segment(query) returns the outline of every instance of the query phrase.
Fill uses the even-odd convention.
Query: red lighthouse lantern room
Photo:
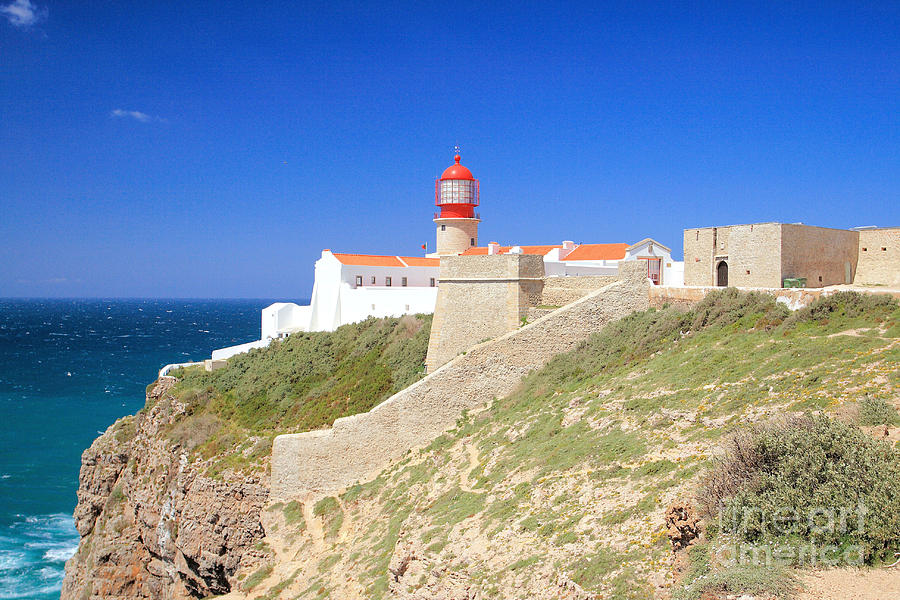
[[[479,205],[479,181],[473,177],[471,171],[460,163],[460,154],[454,156],[455,164],[447,168],[435,183],[435,203],[440,209],[440,215],[435,217],[443,219],[475,218],[474,208]]]

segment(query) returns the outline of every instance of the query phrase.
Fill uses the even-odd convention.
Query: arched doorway
[[[722,261],[717,264],[716,273],[717,281],[716,285],[722,287],[726,287],[728,284],[728,266],[726,261]]]

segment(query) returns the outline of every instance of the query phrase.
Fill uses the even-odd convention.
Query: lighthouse
[[[435,214],[436,234],[436,255],[457,255],[478,244],[477,230],[480,220],[479,215],[474,212],[479,203],[479,181],[473,177],[471,171],[460,163],[459,153],[454,157],[455,163],[446,169],[435,183],[435,204],[441,211]]]

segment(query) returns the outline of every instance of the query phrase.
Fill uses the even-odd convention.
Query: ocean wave
[[[21,569],[27,563],[27,557],[25,553],[8,550],[4,550],[0,549],[0,573],[8,571]]]
[[[57,593],[62,590],[62,581],[48,585],[36,585],[21,577],[13,578],[0,578],[0,600],[13,599],[20,599],[35,598]]]
[[[44,560],[55,562],[65,562],[75,554],[78,549],[78,543],[69,543],[71,544],[62,545],[58,547],[47,550],[43,555]]]
[[[79,538],[72,516],[60,513],[32,515],[15,514],[16,520],[0,532],[0,600],[11,598],[45,598],[59,593],[64,575],[63,563],[77,551]]]

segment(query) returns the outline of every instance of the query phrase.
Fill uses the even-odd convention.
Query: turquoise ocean
[[[37,300],[0,299],[0,599],[16,598],[43,599],[59,598],[65,560],[76,550],[78,539],[73,522],[81,452],[118,417],[134,413],[143,406],[145,389],[164,364],[206,359],[213,349],[259,339],[260,312],[271,300],[99,300],[95,299]]]

